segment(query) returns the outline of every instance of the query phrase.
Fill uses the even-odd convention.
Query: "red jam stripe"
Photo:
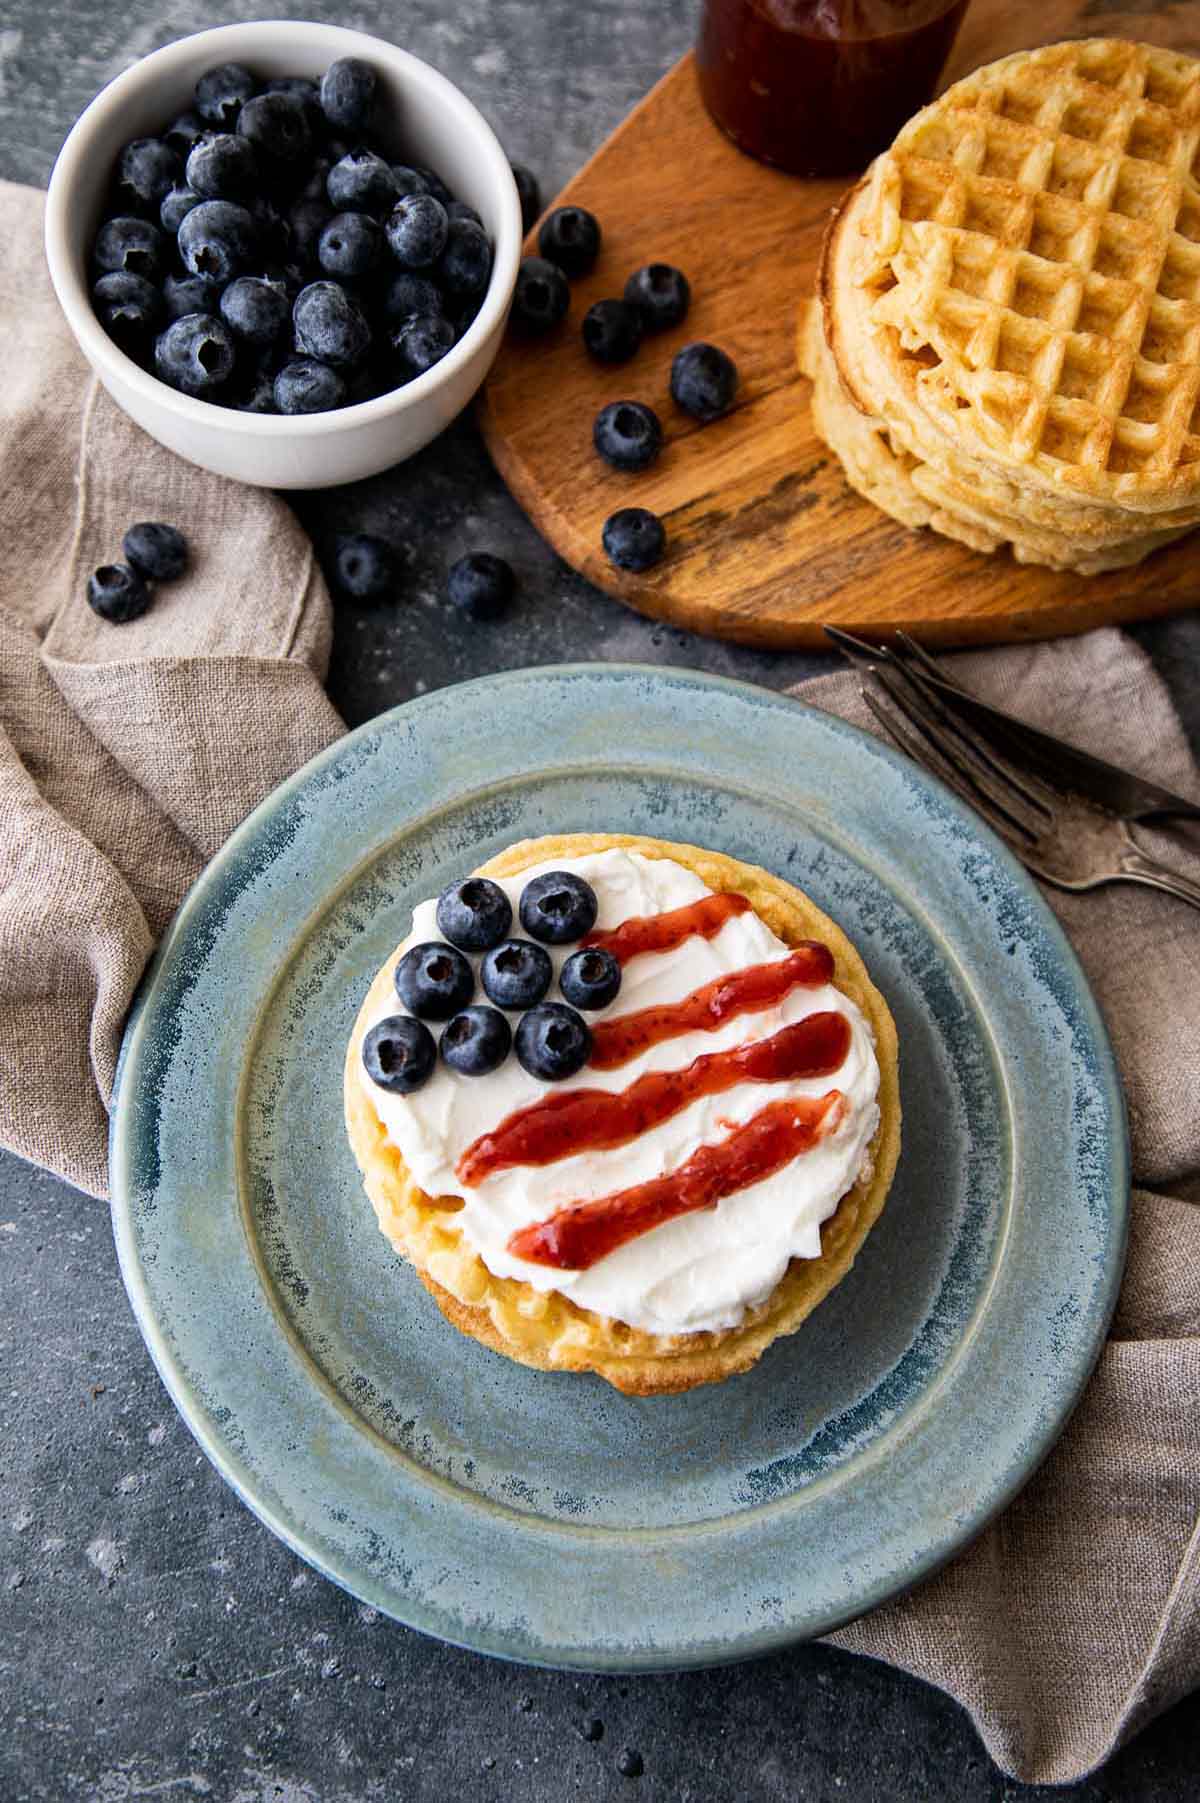
[[[685,1070],[647,1073],[622,1092],[613,1093],[592,1089],[556,1094],[516,1112],[468,1148],[457,1165],[457,1175],[464,1186],[473,1187],[498,1171],[514,1167],[543,1166],[585,1151],[605,1150],[626,1145],[704,1096],[720,1093],[747,1081],[772,1082],[832,1075],[844,1063],[852,1038],[848,1019],[838,1012],[818,1012],[768,1038],[695,1059]]]
[[[509,1238],[507,1250],[516,1258],[563,1270],[586,1270],[621,1246],[671,1219],[716,1206],[723,1198],[775,1174],[812,1147],[841,1121],[846,1105],[843,1094],[834,1089],[821,1098],[772,1102],[718,1145],[702,1146],[674,1173],[593,1201],[563,1208],[547,1220],[518,1230]]]
[[[751,904],[744,895],[732,892],[709,894],[696,902],[657,915],[632,917],[614,929],[592,931],[581,940],[582,947],[607,949],[623,965],[636,956],[650,952],[661,953],[671,951],[691,937],[714,938],[728,920],[749,910]]]
[[[738,1015],[763,1011],[779,1003],[794,987],[819,987],[831,981],[835,964],[830,950],[818,941],[804,942],[784,959],[756,965],[724,975],[699,988],[678,1003],[662,1004],[598,1023],[592,1028],[593,1040],[589,1064],[597,1070],[613,1070],[661,1042],[694,1031],[711,1032]]]

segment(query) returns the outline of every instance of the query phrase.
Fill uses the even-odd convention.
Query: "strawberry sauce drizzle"
[[[805,941],[784,959],[751,966],[716,978],[677,1003],[659,1005],[595,1024],[589,1065],[598,1070],[614,1070],[660,1042],[694,1031],[712,1032],[737,1015],[764,1011],[780,1002],[794,987],[819,987],[831,981],[835,964],[830,950],[820,942]]]
[[[614,1093],[590,1088],[555,1094],[514,1113],[467,1149],[456,1167],[459,1180],[470,1188],[503,1169],[547,1165],[585,1151],[604,1150],[626,1145],[701,1098],[726,1091],[743,1082],[772,1082],[832,1075],[844,1062],[852,1040],[849,1019],[837,1012],[817,1012],[766,1039],[700,1057],[683,1070],[646,1073],[625,1090]]]
[[[846,1105],[842,1092],[833,1089],[825,1097],[772,1102],[720,1143],[701,1147],[674,1173],[599,1199],[561,1209],[547,1220],[515,1231],[506,1245],[510,1253],[529,1262],[564,1270],[585,1270],[621,1246],[669,1220],[717,1205],[723,1198],[776,1173],[813,1146],[842,1120]]]
[[[695,902],[656,915],[631,917],[614,929],[592,931],[581,940],[582,947],[607,949],[623,965],[636,956],[651,952],[661,953],[672,950],[692,937],[714,938],[728,920],[749,910],[751,903],[736,891],[708,894]]]

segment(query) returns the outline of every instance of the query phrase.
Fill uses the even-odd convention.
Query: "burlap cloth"
[[[329,603],[307,541],[280,500],[215,479],[174,459],[134,428],[92,382],[55,305],[40,262],[40,195],[0,184],[0,402],[5,416],[0,452],[0,1142],[98,1196],[106,1192],[106,1113],[124,1016],[149,953],[187,887],[246,811],[343,728],[320,688],[330,641]],[[1136,1182],[1130,1259],[1116,1322],[1096,1375],[1054,1455],[1000,1521],[936,1579],[833,1636],[835,1644],[892,1662],[947,1689],[969,1709],[995,1761],[1026,1781],[1078,1778],[1200,1678],[1200,1236],[1200,1053],[1200,915],[1175,900],[1126,887],[1079,899],[1049,894],[1086,966],[1113,1033],[1129,1096]],[[1200,785],[1168,696],[1137,647],[1111,630],[1050,646],[982,654],[961,660],[971,682],[1006,706],[1197,797]],[[97,620],[82,599],[88,570],[117,556],[124,527],[142,516],[175,522],[191,539],[194,568],[139,622],[117,629]],[[869,725],[850,677],[806,685],[804,698]]]

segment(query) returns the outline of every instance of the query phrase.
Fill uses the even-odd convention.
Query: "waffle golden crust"
[[[873,1028],[880,1071],[880,1125],[871,1147],[869,1175],[848,1191],[821,1230],[821,1258],[792,1261],[770,1298],[734,1329],[701,1334],[653,1335],[581,1308],[559,1293],[541,1294],[523,1282],[494,1276],[456,1230],[457,1198],[430,1198],[416,1185],[385,1133],[358,1074],[358,1046],[371,1010],[391,989],[394,955],[376,976],[352,1033],[345,1066],[344,1099],[348,1135],[382,1231],[397,1251],[411,1262],[445,1317],[465,1334],[523,1364],[542,1370],[593,1371],[628,1395],[672,1394],[749,1369],[776,1338],[792,1332],[845,1275],[885,1203],[899,1153],[900,1121],[896,1036],[890,1013],[847,937],[799,891],[763,870],[699,848],[628,835],[581,834],[523,841],[481,867],[479,874],[509,876],[538,864],[623,846],[650,858],[671,858],[697,874],[713,890],[738,890],[786,944],[819,937],[835,954],[835,984],[861,1008]]]

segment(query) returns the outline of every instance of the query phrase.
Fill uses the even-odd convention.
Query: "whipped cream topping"
[[[466,1077],[440,1063],[426,1086],[406,1096],[374,1086],[357,1060],[358,1078],[385,1129],[422,1190],[464,1200],[455,1222],[491,1273],[564,1294],[583,1307],[653,1333],[669,1334],[730,1328],[770,1295],[792,1258],[820,1256],[820,1226],[863,1171],[878,1121],[879,1072],[870,1024],[854,1003],[831,985],[795,988],[776,1006],[728,1020],[714,1032],[693,1032],[659,1043],[617,1069],[602,1072],[588,1066],[564,1082],[549,1084],[528,1074],[512,1054],[500,1069],[482,1077]],[[468,1189],[454,1170],[464,1150],[514,1112],[565,1090],[623,1090],[648,1071],[682,1071],[697,1057],[761,1040],[821,1010],[840,1012],[850,1024],[850,1049],[842,1066],[829,1077],[748,1083],[700,1099],[625,1145],[573,1155],[546,1166],[500,1170]],[[699,1148],[721,1140],[772,1101],[825,1095],[836,1087],[848,1104],[838,1127],[783,1169],[724,1198],[717,1206],[665,1222],[578,1272],[555,1269],[516,1258],[505,1249],[513,1233],[575,1203],[603,1197],[675,1171]],[[753,911],[748,911],[728,920],[711,940],[693,937],[669,952],[640,955],[625,964],[620,992],[610,1006],[585,1016],[592,1024],[684,998],[721,975],[787,957],[790,950]],[[610,930],[630,918],[685,906],[711,893],[700,878],[677,863],[616,848],[574,859],[556,860],[498,880],[516,910],[525,883],[545,870],[570,869],[591,884],[598,901],[597,929]],[[401,949],[439,937],[434,899],[414,909],[412,928]],[[404,1010],[392,991],[367,1021],[367,1027]],[[556,1000],[558,971],[575,946],[549,947],[556,975],[546,1000]]]

